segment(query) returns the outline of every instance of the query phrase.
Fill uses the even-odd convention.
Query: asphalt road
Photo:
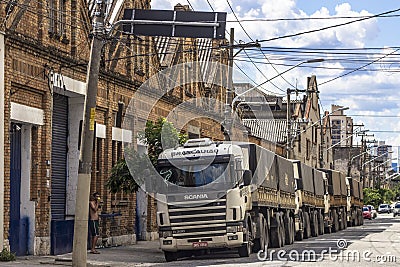
[[[400,217],[393,218],[391,214],[384,214],[373,220],[366,220],[363,226],[348,228],[342,231],[308,239],[280,249],[269,248],[267,256],[263,253],[254,253],[248,258],[239,258],[237,251],[226,251],[200,256],[180,259],[176,262],[166,263],[162,252],[159,248],[157,241],[142,241],[136,245],[121,247],[101,249],[99,255],[88,255],[89,266],[186,266],[217,266],[221,267],[230,266],[322,266],[400,266]],[[34,256],[18,258],[17,262],[5,263],[0,263],[0,266],[38,266],[71,265],[71,253],[62,256],[50,257],[40,257]]]

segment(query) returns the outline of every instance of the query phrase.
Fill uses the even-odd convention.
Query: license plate
[[[208,247],[208,243],[206,242],[195,242],[192,244],[193,248],[199,248]]]

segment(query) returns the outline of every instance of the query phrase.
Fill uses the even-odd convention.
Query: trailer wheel
[[[167,262],[169,262],[176,261],[178,258],[178,252],[176,252],[164,251],[164,255]]]
[[[290,218],[288,213],[285,213],[283,217],[283,224],[286,225],[285,230],[285,236],[284,238],[285,242],[283,242],[287,245],[289,245],[291,240],[291,236],[290,235],[291,229]]]
[[[319,230],[319,235],[323,235],[324,233],[325,228],[324,225],[324,220],[323,216],[320,212],[316,213],[318,214],[318,218]]]
[[[255,239],[253,248],[253,252],[256,253],[260,251],[260,250],[264,250],[265,248],[268,244],[268,237],[267,239],[268,232],[268,228],[267,223],[265,218],[261,213],[259,218],[260,232],[260,237]]]
[[[293,217],[291,217],[289,218],[290,228],[290,245],[294,243],[294,234],[295,230],[296,230],[294,225],[294,221]]]
[[[304,220],[303,215],[301,212],[299,215],[299,220],[303,230],[299,230],[299,231],[295,233],[295,240],[297,241],[301,241],[303,240],[304,226]]]
[[[318,223],[316,213],[314,210],[313,212],[311,212],[310,220],[311,236],[314,237],[318,236]]]
[[[280,224],[281,226],[280,231],[282,243],[281,246],[284,246],[285,245],[286,235],[286,229],[284,221],[284,216],[286,216],[281,213],[280,218]]]
[[[276,227],[271,227],[271,234],[270,238],[271,242],[271,247],[278,248],[279,248],[283,246],[282,233],[282,228],[281,223],[280,214],[276,214],[274,219],[273,217],[273,219],[276,223]]]
[[[304,215],[304,231],[303,229],[304,234],[304,236],[303,234],[304,239],[308,239],[311,235],[311,229],[310,220],[310,216],[308,212],[305,212]]]
[[[336,232],[339,231],[339,224],[338,215],[336,210],[333,210],[332,213],[332,232]]]

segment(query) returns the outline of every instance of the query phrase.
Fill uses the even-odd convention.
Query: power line
[[[283,39],[291,37],[294,37],[310,33],[317,32],[329,29],[347,25],[369,19],[396,12],[400,11],[400,7],[399,9],[392,10],[375,15],[347,22],[334,25],[320,28],[318,29],[306,31],[298,33],[281,36],[268,39],[260,40],[257,42],[266,42]]]
[[[250,40],[254,42],[254,40],[248,33],[243,26],[239,20],[230,3],[229,0],[226,0],[227,3],[229,7],[239,24],[243,31],[250,39]],[[279,72],[275,67],[274,65],[269,62],[269,60],[261,49],[259,48],[260,51],[273,69],[279,74]],[[294,86],[289,82],[281,75],[279,76],[292,87],[295,88],[295,86]],[[274,85],[277,89],[283,92],[285,92],[284,90],[278,87],[271,81],[269,82]],[[255,65],[257,69],[263,75],[265,79],[268,79],[264,73]],[[250,60],[250,57],[245,50],[245,53],[248,57]]]
[[[285,18],[265,19],[260,18],[248,19],[244,19],[238,20],[241,22],[266,22],[287,21],[295,21],[316,20],[332,20],[341,19],[370,18],[374,16],[336,16],[334,17],[312,17],[292,18]],[[400,15],[383,15],[378,17],[382,18],[385,18],[400,17]],[[231,20],[227,20],[227,22],[237,22],[239,21]]]
[[[398,49],[388,54],[373,61],[360,67],[348,72],[338,76],[334,78],[319,84],[320,85],[322,85],[328,83],[337,79],[348,75],[365,67],[374,63],[375,62],[379,61],[384,58],[400,50],[400,49]]]

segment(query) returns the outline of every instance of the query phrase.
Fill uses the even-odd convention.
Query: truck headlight
[[[242,232],[243,230],[243,225],[235,225],[233,226],[227,226],[227,233],[231,233]]]
[[[161,238],[173,237],[172,236],[172,231],[160,231],[159,236]]]

